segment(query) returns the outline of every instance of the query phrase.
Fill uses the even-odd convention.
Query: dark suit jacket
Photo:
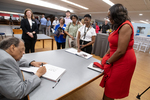
[[[37,39],[37,33],[36,35],[38,29],[36,21],[32,19],[32,29],[30,26],[28,19],[26,18],[27,19],[22,19],[21,23],[21,27],[23,31],[22,35],[22,39]],[[34,38],[32,38],[26,33],[28,32],[32,32],[35,31],[36,33],[32,35],[34,35]]]

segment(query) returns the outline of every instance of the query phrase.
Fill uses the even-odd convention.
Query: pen
[[[43,68],[43,63],[41,64],[42,66]]]
[[[59,79],[52,88],[53,88],[59,83],[60,79]]]

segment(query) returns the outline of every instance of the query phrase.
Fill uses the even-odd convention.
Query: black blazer
[[[37,39],[37,35],[36,32],[37,34],[38,27],[36,21],[32,19],[32,28],[30,28],[30,25],[28,19],[26,18],[27,19],[22,19],[21,23],[21,27],[23,31],[22,35],[22,39]],[[32,35],[35,37],[33,38],[32,38],[26,33],[28,32],[32,32],[35,31],[36,33]]]

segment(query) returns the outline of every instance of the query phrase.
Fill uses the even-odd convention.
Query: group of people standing
[[[96,32],[94,28],[92,27],[90,23],[91,21],[91,15],[87,14],[84,17],[84,22],[82,23],[78,21],[78,16],[76,15],[71,15],[70,11],[68,11],[66,12],[66,16],[65,18],[61,17],[59,20],[59,23],[61,24],[56,25],[55,30],[56,32],[58,28],[61,27],[64,31],[60,33],[59,37],[57,36],[55,36],[55,39],[57,43],[57,49],[63,48],[67,48],[71,47],[69,45],[69,38],[73,39],[71,40],[76,40],[77,44],[78,51],[82,51],[81,50],[91,54],[92,49],[92,45],[95,41]],[[63,36],[66,35],[66,38]]]
[[[83,18],[80,23],[79,19],[77,15],[71,15],[71,13],[68,9],[68,11],[66,11],[66,17],[60,17],[59,20],[56,16],[52,24],[53,27],[55,32],[54,33],[59,29],[57,28],[62,28],[63,30],[60,34],[59,36],[54,36],[57,44],[57,49],[63,48],[62,49],[71,47],[69,45],[69,39],[76,40],[78,46],[77,48],[82,50],[88,53],[91,53],[92,49],[92,44],[94,43],[96,34],[99,33],[99,27],[96,21],[95,26],[94,26],[90,24],[91,22],[91,15],[88,14],[83,17],[85,18]],[[22,39],[25,41],[25,45],[26,49],[25,52],[27,53],[36,51],[34,49],[37,38],[37,34],[39,27],[39,23],[37,23],[37,20],[34,20],[32,11],[30,10],[32,9],[26,9],[24,13],[24,18],[21,22],[21,27],[23,31]],[[43,14],[40,22],[42,33],[47,34],[45,35],[51,36],[50,27],[51,29],[51,22],[49,17],[48,16],[47,20]],[[101,31],[104,33],[106,33],[106,28],[110,28],[108,24],[105,21],[105,25],[103,25]],[[88,16],[89,19],[88,20],[85,16]],[[80,32],[82,28],[82,31],[84,27],[84,31]],[[82,36],[80,34],[83,33]],[[84,40],[83,38],[84,36]],[[82,44],[82,48],[81,46]],[[78,51],[80,51],[79,49]],[[87,20],[89,21],[86,21]],[[91,27],[88,27],[89,26]],[[89,28],[86,28],[87,27]],[[81,40],[83,41],[80,41]]]
[[[0,80],[1,78],[0,85],[0,100],[20,99],[24,100],[23,98],[33,90],[39,85],[41,81],[39,77],[46,73],[46,67],[41,67],[39,66],[45,62],[37,62],[33,61],[29,62],[22,59],[23,54],[29,52],[29,49],[31,49],[31,52],[34,52],[34,47],[37,37],[36,33],[37,31],[37,23],[33,19],[33,14],[30,9],[26,9],[24,13],[24,18],[21,22],[21,27],[23,31],[22,38],[24,41],[18,39],[14,37],[4,39],[0,43],[0,53],[1,57],[0,62]],[[108,17],[112,26],[113,32],[109,35],[108,39],[110,48],[106,53],[101,62],[100,67],[102,69],[104,69],[103,77],[100,86],[105,88],[104,95],[102,100],[109,100],[120,99],[128,96],[130,87],[131,80],[135,69],[136,63],[136,58],[135,53],[133,48],[134,40],[134,30],[132,24],[128,15],[127,9],[121,4],[114,4],[108,11]],[[55,26],[55,30],[62,28],[63,30],[58,37],[54,36],[58,47],[62,46],[64,48],[66,43],[66,47],[68,47],[67,38],[75,39],[77,36],[78,51],[84,51],[88,53],[91,53],[92,44],[94,43],[96,34],[95,29],[90,25],[91,19],[91,15],[87,14],[84,17],[84,24],[80,25],[78,21],[78,17],[76,15],[72,15],[69,20],[70,12],[66,11],[66,18],[59,18],[59,24]],[[31,77],[25,81],[23,81],[23,77],[20,70],[19,71],[19,66],[30,66],[35,66],[40,67],[38,71]],[[66,33],[67,37],[65,39],[64,36]],[[24,42],[25,44],[25,49],[24,46]]]

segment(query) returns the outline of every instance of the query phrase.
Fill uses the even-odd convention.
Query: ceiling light
[[[104,20],[109,22],[110,20],[106,18],[104,18]]]
[[[22,13],[11,12],[5,11],[0,11],[0,13],[12,14],[21,15],[25,15]]]
[[[146,24],[150,24],[148,22],[141,20],[139,21]]]
[[[131,23],[136,23],[132,21],[131,21]]]
[[[62,1],[73,5],[87,10],[90,8],[85,7],[80,5],[67,0],[60,0]]]
[[[142,16],[144,14],[139,14],[139,16]]]
[[[17,1],[21,2],[35,5],[49,8],[59,10],[65,11],[70,10],[68,11],[73,12],[73,10],[71,9],[66,8],[62,6],[61,6],[51,3],[45,1],[39,0],[34,1],[36,0],[14,0]]]
[[[149,21],[147,18],[146,21]]]
[[[115,4],[109,0],[101,0],[111,6],[113,6]]]

